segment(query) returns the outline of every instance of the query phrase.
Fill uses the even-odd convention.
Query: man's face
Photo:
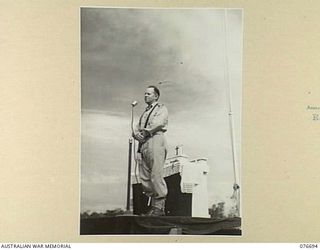
[[[153,88],[147,88],[145,92],[145,98],[144,96],[145,102],[146,103],[149,105],[156,101],[158,97],[156,93],[155,93]]]

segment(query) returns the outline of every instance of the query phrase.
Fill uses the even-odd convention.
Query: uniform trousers
[[[167,153],[167,144],[163,133],[157,133],[151,137],[144,143],[141,146],[140,153],[141,151],[141,161],[139,165],[139,174],[141,183],[144,191],[147,196],[151,197],[151,205],[160,209],[164,209],[165,203],[165,198],[167,194],[167,187],[166,183],[164,179],[164,166]]]

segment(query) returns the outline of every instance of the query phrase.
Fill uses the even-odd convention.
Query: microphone
[[[131,104],[132,107],[134,107],[139,103],[137,101],[133,101]]]

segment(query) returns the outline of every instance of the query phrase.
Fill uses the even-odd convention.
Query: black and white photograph
[[[242,235],[241,222],[246,218],[242,218],[241,187],[241,112],[242,81],[243,9],[195,8],[166,9],[148,8],[80,7],[81,121],[80,194],[80,235],[225,235],[237,237]]]

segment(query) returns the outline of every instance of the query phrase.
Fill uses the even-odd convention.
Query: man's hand
[[[139,132],[144,136],[142,137],[146,138],[150,137],[150,132],[144,129],[143,129]]]
[[[143,134],[144,133],[139,132],[135,134],[134,138],[138,140],[139,142],[143,142],[145,138]]]
[[[148,137],[150,137],[150,133],[147,131],[143,129],[141,130],[137,133],[133,133],[132,136],[137,140],[140,142],[143,142],[141,143],[145,142]]]

